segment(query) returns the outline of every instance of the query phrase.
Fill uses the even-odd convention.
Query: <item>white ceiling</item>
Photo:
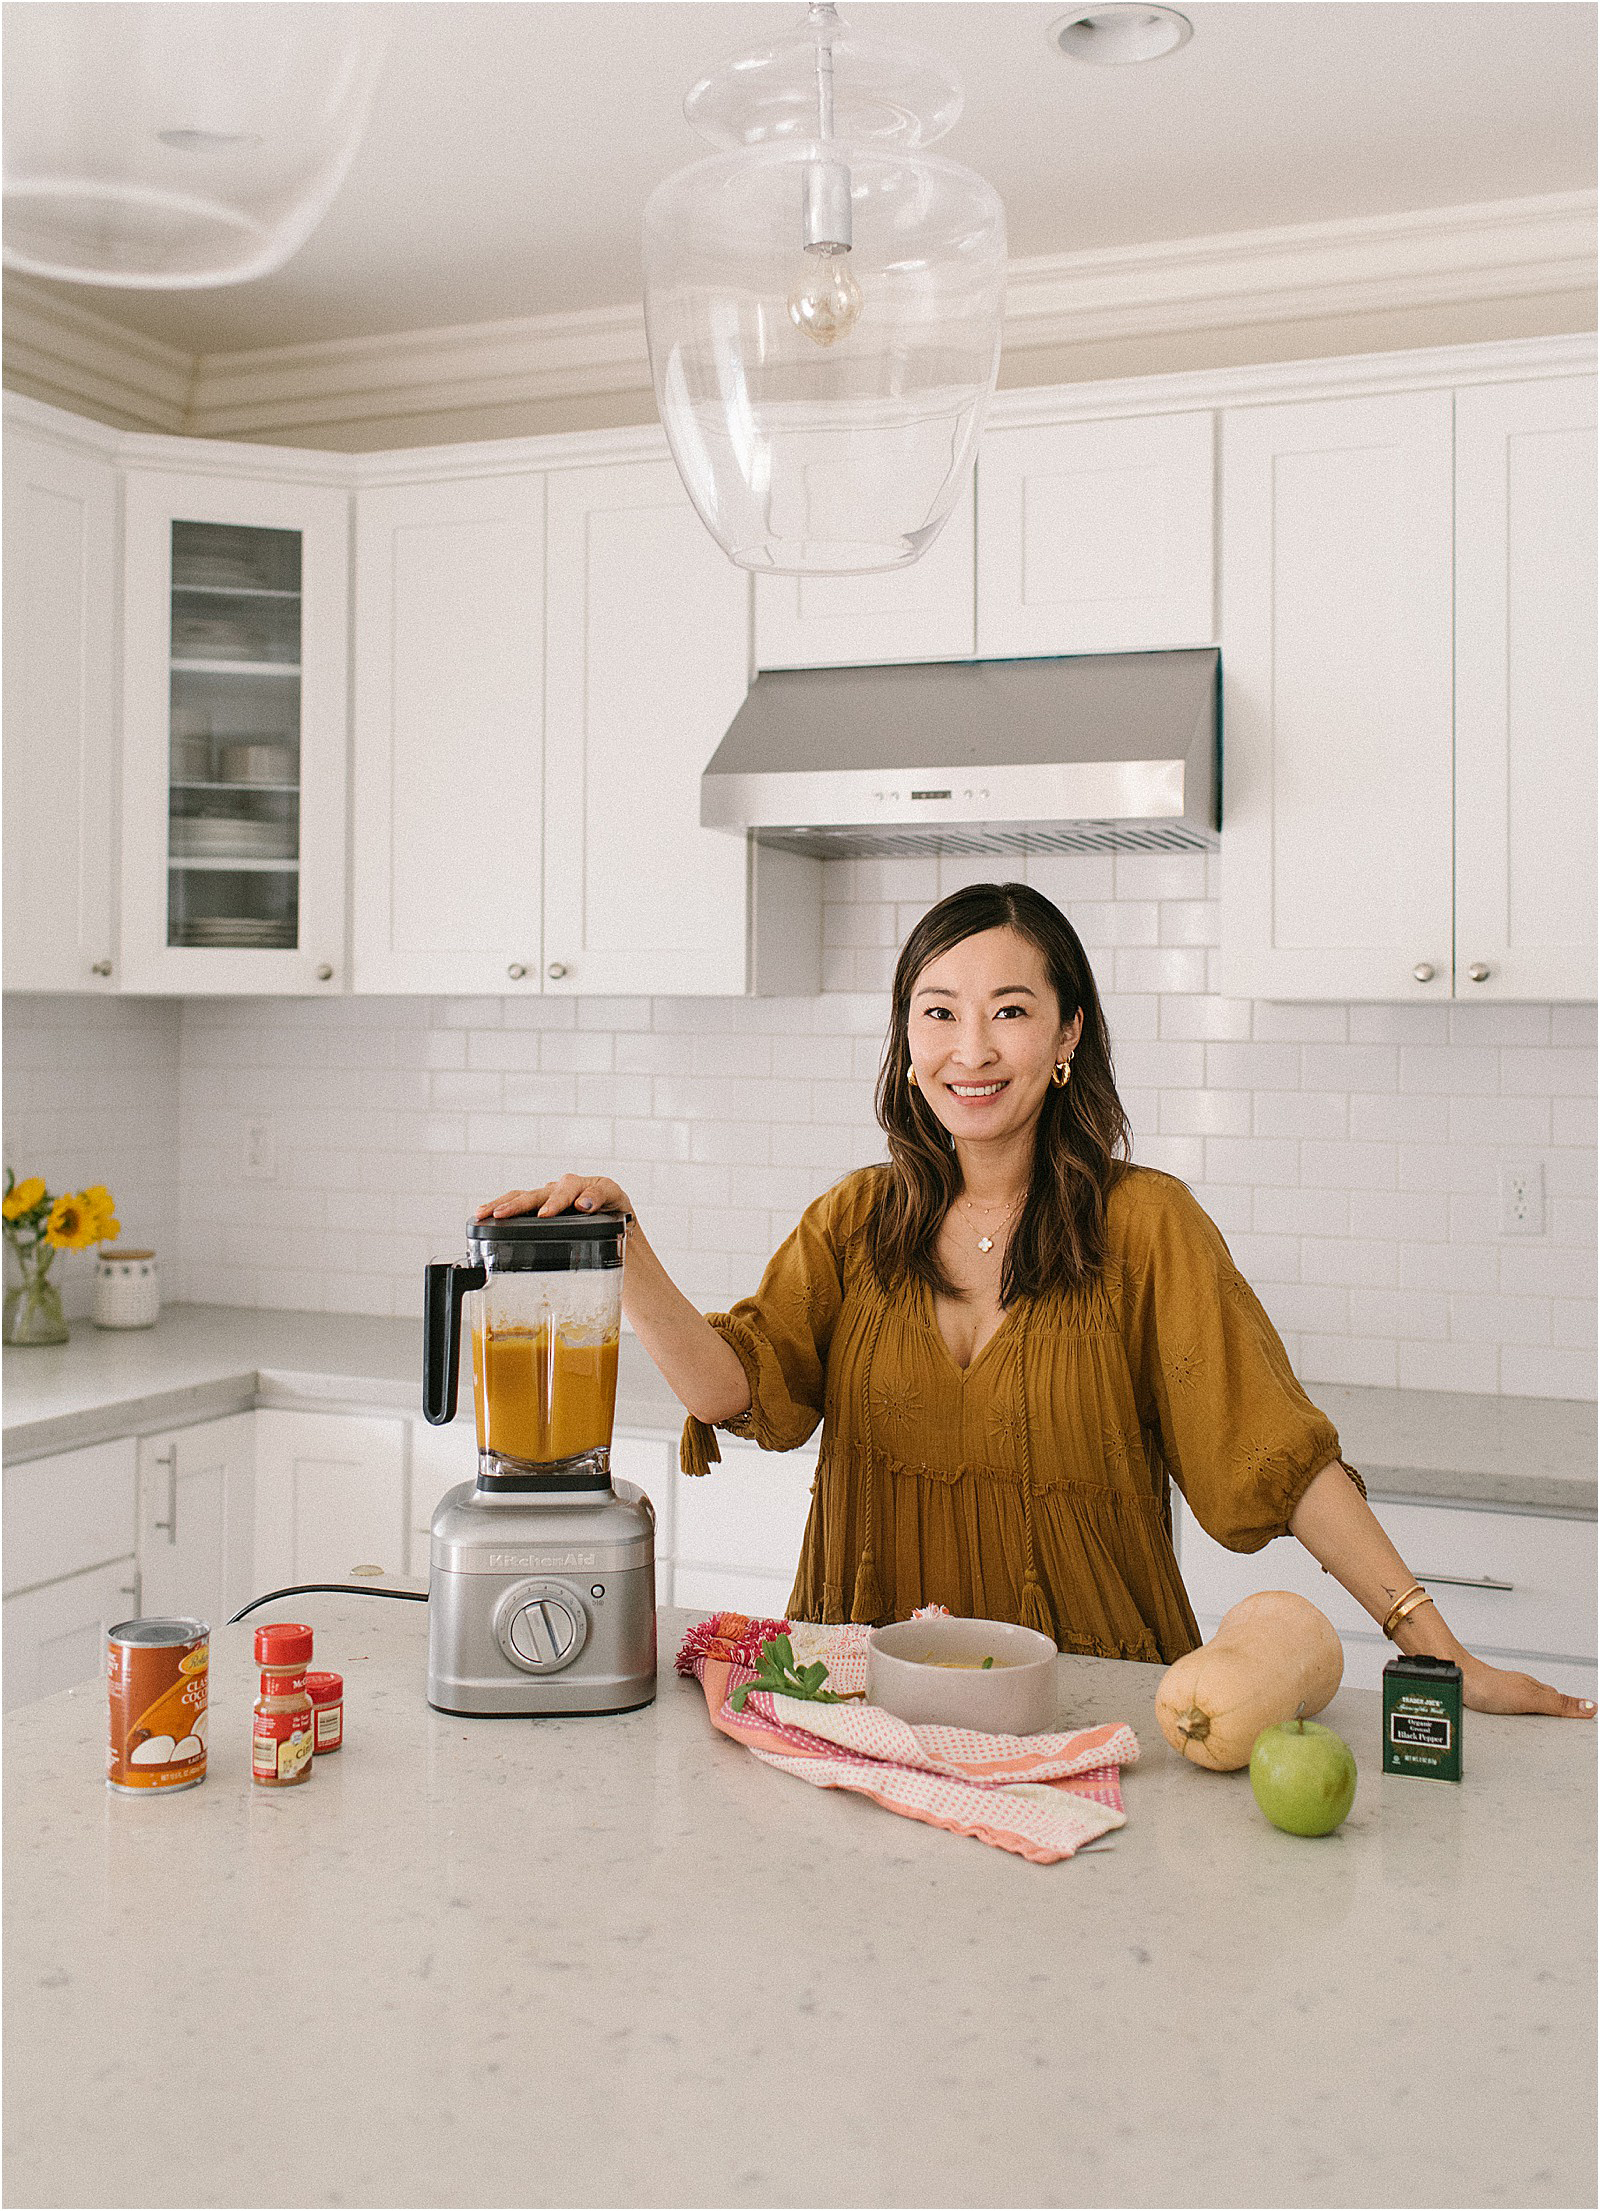
[[[1576,0],[1176,0],[1195,25],[1190,45],[1152,65],[1094,69],[1060,57],[1047,33],[1068,0],[841,0],[847,22],[934,46],[960,69],[967,112],[938,150],[986,175],[1004,197],[1014,258],[1587,189],[1594,183],[1596,8]],[[192,352],[219,352],[621,305],[639,297],[639,211],[657,180],[709,151],[682,120],[681,94],[706,67],[799,21],[804,0],[397,0],[392,50],[367,142],[330,215],[287,268],[252,284],[191,293],[52,286],[59,295]]]

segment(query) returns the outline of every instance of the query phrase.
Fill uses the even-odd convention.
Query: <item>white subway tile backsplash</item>
[[[1398,1345],[1391,1339],[1352,1334],[1344,1336],[1307,1333],[1300,1335],[1296,1371],[1308,1387],[1320,1383],[1381,1387],[1398,1387]]]
[[[1117,896],[1115,862],[1111,854],[1042,854],[1029,854],[1025,863],[1025,881],[1056,903],[1076,926],[1076,909],[1081,903],[1106,903]],[[1160,892],[1143,892],[1141,897],[1159,897]]]
[[[1244,1183],[1254,1187],[1295,1185],[1300,1179],[1300,1146],[1292,1141],[1250,1137],[1236,1138],[1206,1137],[1204,1150],[1206,1179],[1212,1183]]]
[[[1592,1303],[1596,1294],[1594,1252],[1553,1245],[1536,1239],[1506,1240],[1501,1245],[1499,1260],[1499,1287],[1502,1293],[1514,1296],[1546,1296],[1564,1299],[1587,1299]]]
[[[1206,861],[1204,854],[1120,853],[1114,857],[1117,899],[1200,900],[1207,897]]]
[[[1218,1041],[1207,1043],[1205,1054],[1205,1080],[1208,1086],[1235,1089],[1298,1090],[1301,1086],[1301,1048],[1296,1044]]]
[[[1194,993],[1206,990],[1206,954],[1198,947],[1144,948],[1123,946],[1113,953],[1114,986],[1119,993]]]
[[[1252,1101],[1250,1092],[1185,1088],[1160,1090],[1157,1126],[1162,1134],[1243,1137],[1252,1134]],[[1265,1135],[1286,1133],[1278,1130],[1258,1129],[1254,1133]]]
[[[1159,1033],[1163,1038],[1209,1041],[1243,1041],[1251,1036],[1251,1001],[1218,997],[1175,997],[1161,1000]]]
[[[835,861],[824,869],[827,988],[820,997],[758,1000],[546,997],[322,1000],[13,1000],[7,1005],[7,1158],[65,1188],[101,1179],[115,1189],[126,1232],[161,1247],[169,1296],[416,1314],[423,1258],[459,1247],[464,1219],[481,1198],[577,1167],[613,1174],[640,1207],[654,1244],[689,1296],[719,1307],[754,1288],[767,1255],[830,1182],[884,1154],[871,1110],[896,947],[939,891],[965,880],[1024,877],[1061,903],[1082,933],[1099,986],[1138,1159],[1189,1182],[1268,1308],[1305,1380],[1594,1396],[1595,1015],[1592,1006],[1269,1004],[1216,993],[1217,856],[1036,855],[1015,862]],[[1519,1240],[1499,1235],[1499,1174],[1508,1161],[1540,1163],[1546,1179],[1545,1235]],[[277,1137],[277,1176],[264,1184],[240,1179],[246,1123],[264,1116]],[[87,1305],[88,1267],[66,1261],[69,1307]],[[365,1227],[359,1256],[339,1226],[355,1208]]]
[[[1445,1094],[1453,1097],[1475,1094],[1495,1094],[1499,1088],[1499,1055],[1493,1049],[1402,1044],[1399,1055],[1399,1088],[1407,1094]]]
[[[1498,1353],[1498,1391],[1509,1396],[1549,1396],[1592,1400],[1595,1393],[1595,1355],[1588,1349],[1529,1347],[1507,1344]]]
[[[1528,1096],[1595,1098],[1596,1089],[1596,1061],[1592,1048],[1552,1048],[1508,1049],[1501,1052],[1501,1089],[1508,1096]]]
[[[1526,1096],[1510,1097],[1475,1097],[1452,1098],[1450,1102],[1450,1134],[1453,1142],[1470,1145],[1507,1147],[1511,1150],[1543,1149],[1550,1141],[1550,1103],[1547,1098]]]
[[[1402,1045],[1430,1045],[1447,1043],[1450,1036],[1450,1008],[1446,1002],[1424,1004],[1352,1004],[1348,1010],[1348,1036],[1352,1043],[1396,1043]]]
[[[1260,1001],[1253,1004],[1251,1033],[1257,1040],[1314,1043],[1345,1043],[1348,1031],[1348,1009],[1342,1005],[1322,1004],[1295,1004]]]
[[[1552,1332],[1551,1299],[1537,1296],[1476,1295],[1456,1293],[1450,1297],[1451,1337],[1458,1341],[1496,1344],[1502,1347],[1549,1345]]]
[[[1304,1281],[1344,1285],[1353,1288],[1391,1288],[1398,1282],[1397,1247],[1391,1242],[1353,1238],[1330,1239],[1306,1237],[1302,1245],[1301,1270]]]
[[[1304,1138],[1328,1141],[1342,1139],[1347,1135],[1350,1101],[1342,1092],[1280,1091],[1267,1089],[1250,1092],[1216,1092],[1211,1095],[1223,1098],[1241,1098],[1251,1103],[1254,1134],[1264,1137]]]
[[[1494,1394],[1498,1383],[1498,1352],[1481,1346],[1448,1342],[1401,1342],[1399,1346],[1399,1384],[1400,1388]]]

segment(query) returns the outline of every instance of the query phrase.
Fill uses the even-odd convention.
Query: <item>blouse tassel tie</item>
[[[862,1362],[860,1392],[862,1432],[865,1459],[863,1548],[856,1573],[850,1616],[853,1623],[874,1625],[888,1608],[882,1590],[875,1555],[875,1498],[877,1459],[871,1417],[870,1392],[871,1367],[886,1308],[881,1300],[871,1322]]]
[[[706,1476],[712,1463],[720,1463],[720,1451],[712,1426],[691,1415],[685,1422],[680,1445],[680,1469],[687,1476]]]
[[[1022,1624],[1059,1641],[1047,1595],[1038,1574],[1035,1529],[1035,1495],[1025,1376],[1029,1315],[1025,1310],[1019,1329],[1016,1356],[1024,1529],[1024,1578],[1021,1603]]]

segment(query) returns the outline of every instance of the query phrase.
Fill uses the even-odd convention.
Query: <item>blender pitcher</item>
[[[610,1449],[616,1390],[626,1218],[618,1214],[565,1212],[548,1218],[530,1215],[468,1223],[468,1260],[427,1266],[424,1410],[430,1424],[445,1424],[456,1414],[462,1317],[471,1336],[481,1491],[604,1490],[610,1486]]]

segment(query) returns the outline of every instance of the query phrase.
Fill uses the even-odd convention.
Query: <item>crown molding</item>
[[[4,282],[3,367],[5,384],[121,427],[173,434],[186,430],[198,357],[127,328],[111,317],[61,297],[32,278],[7,271]]]
[[[375,420],[399,420],[605,394],[650,394],[642,309],[636,305],[299,345],[192,356],[132,332],[96,311],[60,300],[26,277],[6,278],[5,382],[38,398],[77,408],[128,429],[220,438],[281,437]],[[1003,352],[1012,359],[1035,348],[1586,290],[1596,282],[1596,194],[1580,192],[1012,261],[1008,282]]]

